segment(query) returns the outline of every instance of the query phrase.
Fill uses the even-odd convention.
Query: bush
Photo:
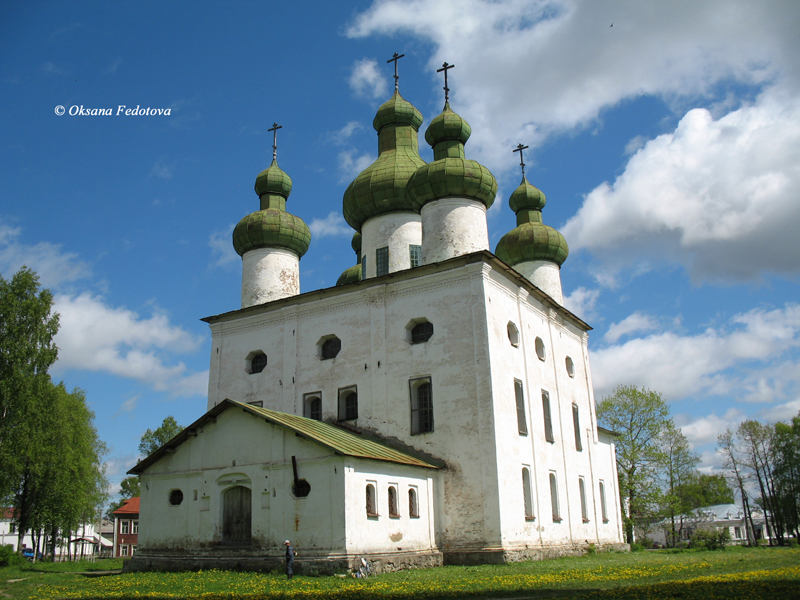
[[[729,543],[731,539],[728,528],[712,528],[708,529],[702,528],[693,532],[691,536],[691,548],[710,550],[724,549]]]
[[[0,546],[0,567],[6,567],[21,564],[25,561],[24,560],[21,555],[14,551],[12,545]]]

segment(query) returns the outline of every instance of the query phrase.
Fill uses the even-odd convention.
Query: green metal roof
[[[329,448],[339,454],[361,458],[385,461],[430,468],[438,467],[399,451],[374,441],[365,439],[360,436],[325,422],[294,415],[257,407],[230,400],[224,400],[244,409],[248,412],[264,417],[266,421],[292,430],[296,433]]]
[[[324,446],[341,455],[435,469],[439,467],[375,441],[363,437],[327,423],[295,415],[278,412],[231,400],[227,398],[213,407],[209,411],[156,451],[129,470],[127,474],[140,474],[156,462],[165,454],[172,451],[188,439],[195,436],[198,430],[207,423],[216,421],[216,417],[227,409],[238,407],[255,416],[264,418],[266,422],[288,429],[299,435]]]

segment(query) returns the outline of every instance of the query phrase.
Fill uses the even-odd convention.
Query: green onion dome
[[[406,189],[408,197],[415,210],[419,211],[426,203],[448,197],[463,197],[480,201],[488,208],[493,204],[497,191],[497,181],[488,169],[476,161],[465,159],[464,145],[471,135],[471,128],[465,120],[451,110],[449,103],[445,103],[444,111],[432,121],[426,131],[425,139],[434,149],[434,161],[417,169],[409,180]]]
[[[360,281],[362,279],[361,274],[361,266],[362,265],[358,264],[349,268],[342,273],[337,281],[336,286],[346,285],[352,283]]]
[[[343,215],[348,224],[358,231],[367,219],[392,212],[411,212],[415,210],[408,201],[405,191],[407,181],[417,168],[425,164],[419,155],[418,140],[418,130],[422,123],[422,114],[395,91],[393,97],[380,107],[373,121],[373,126],[378,133],[379,156],[376,161],[359,174],[346,190],[343,199]]]
[[[233,232],[233,247],[240,256],[251,250],[259,248],[283,248],[294,251],[300,258],[307,252],[311,238],[310,230],[303,220],[286,212],[285,204],[292,187],[291,178],[277,166],[277,161],[273,158],[272,165],[257,176],[255,190],[260,197],[260,210],[245,217],[238,223]]]
[[[255,192],[260,197],[266,194],[275,194],[286,198],[290,195],[292,187],[292,180],[285,172],[278,167],[276,159],[273,159],[272,165],[258,174],[255,184]]]
[[[511,267],[520,263],[539,260],[547,260],[561,266],[568,256],[569,250],[566,240],[561,233],[543,223],[541,209],[545,203],[545,195],[524,178],[522,183],[511,195],[509,203],[517,216],[517,227],[501,238],[495,250],[495,255]]]
[[[361,259],[362,237],[361,233],[357,232],[352,237],[351,246],[356,253],[357,257],[357,264],[354,266],[349,268],[343,272],[337,281],[336,286],[343,285],[362,280],[361,273]]]

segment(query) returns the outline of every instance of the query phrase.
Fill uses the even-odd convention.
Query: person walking
[[[293,574],[293,564],[296,553],[291,545],[289,540],[285,540],[284,543],[286,550],[285,557],[287,578],[292,580]]]

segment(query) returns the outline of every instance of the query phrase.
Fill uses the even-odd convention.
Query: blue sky
[[[342,196],[348,183],[378,155],[372,122],[377,107],[392,94],[392,53],[405,53],[399,64],[401,92],[429,121],[442,110],[442,79],[435,71],[445,60],[457,67],[449,72],[451,106],[473,126],[466,156],[487,165],[499,181],[499,194],[488,216],[491,248],[515,223],[506,199],[520,181],[516,144],[526,144],[526,174],[548,197],[543,221],[564,233],[572,252],[561,270],[566,306],[593,325],[589,344],[597,400],[621,383],[660,390],[708,470],[719,466],[713,447],[718,433],[748,417],[770,422],[790,418],[800,411],[800,235],[800,43],[800,6],[795,2],[708,1],[634,2],[559,0],[384,1],[369,2],[3,2],[0,9],[0,273],[7,278],[26,263],[54,293],[62,324],[55,378],[85,390],[101,437],[109,445],[108,474],[115,487],[135,462],[140,434],[172,414],[185,426],[205,412],[210,336],[200,318],[239,308],[241,264],[229,241],[233,225],[258,207],[254,177],[271,162],[271,123],[279,122],[278,161],[295,183],[286,210],[304,219],[313,232],[311,248],[301,261],[301,291],[329,287],[356,258],[349,245],[352,232],[341,217]],[[111,108],[115,114],[119,106],[170,109],[170,116],[58,116],[55,107]],[[420,135],[422,158],[433,156]]]

